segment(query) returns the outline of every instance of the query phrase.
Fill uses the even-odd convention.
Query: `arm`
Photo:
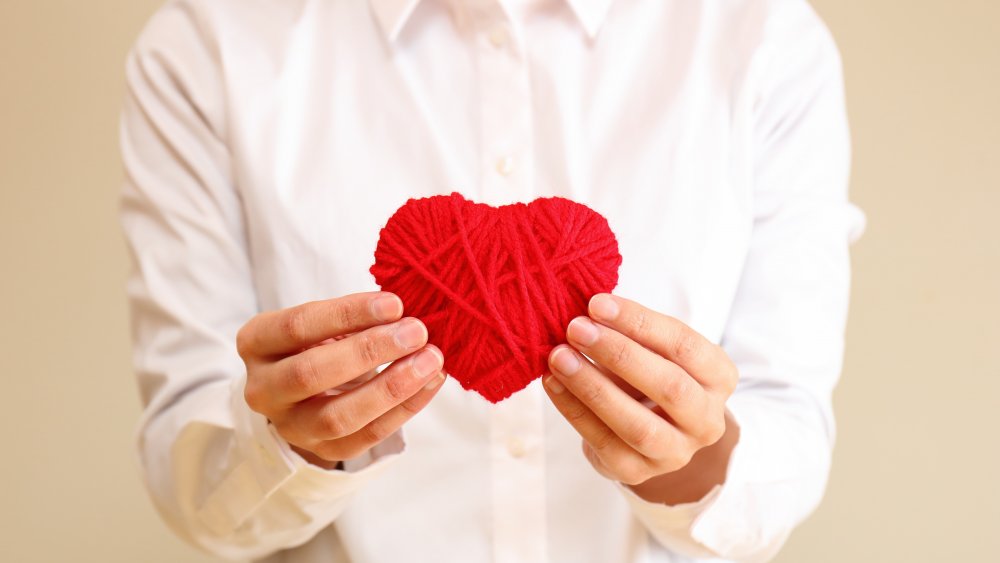
[[[400,325],[401,303],[387,316],[370,315],[372,295],[361,294],[259,315],[239,195],[230,171],[222,71],[203,17],[185,1],[170,2],[152,18],[126,60],[127,91],[121,118],[121,146],[126,175],[122,193],[120,219],[133,260],[127,288],[132,314],[133,362],[145,409],[136,431],[138,456],[147,489],[163,519],[186,541],[214,554],[233,559],[257,558],[307,541],[337,518],[351,493],[384,470],[404,448],[396,427],[428,401],[434,390],[419,392],[425,381],[410,375],[408,363],[397,362],[346,394],[304,401],[300,409],[273,400],[279,389],[292,401],[337,385],[381,364],[423,348],[427,329],[419,342],[393,347],[390,328]],[[313,376],[290,382],[290,375],[307,375],[302,358],[320,367]],[[330,411],[335,401],[355,407],[350,418]],[[303,320],[304,333],[288,332],[289,319]],[[381,412],[364,406],[373,398],[382,402]],[[357,334],[326,343],[324,339],[352,331]],[[283,337],[299,337],[287,347]]]
[[[697,409],[703,420],[690,425],[696,428],[726,420],[723,429],[700,440],[674,440],[675,447],[650,447],[648,424],[638,424],[635,408],[603,421],[624,446],[620,456],[594,456],[594,446],[584,447],[596,469],[625,484],[620,487],[637,517],[663,546],[682,555],[754,561],[772,558],[792,531],[818,504],[826,485],[835,432],[830,396],[841,370],[850,276],[848,248],[863,227],[863,215],[847,201],[850,149],[839,54],[829,32],[804,0],[778,1],[755,62],[757,75],[753,130],[754,162],[754,227],[744,270],[721,343],[725,358],[694,336],[687,337],[696,356],[714,356],[716,367],[702,372],[722,374],[729,360],[739,369],[739,383],[722,410],[717,402]],[[643,321],[602,322],[591,305],[591,316],[599,327],[605,352],[586,347],[567,329],[570,344],[594,359],[626,393],[650,373],[661,372],[661,382],[668,381],[666,366],[684,364],[669,348],[640,362],[644,370],[621,365],[643,354],[638,346],[624,346],[622,338],[645,343],[646,350],[668,330],[648,331],[659,314],[645,309]],[[647,384],[666,411],[694,400],[677,401],[676,384],[664,399],[661,386]],[[602,427],[590,437],[606,450],[612,440]],[[553,380],[583,387],[584,381],[564,379],[552,357]],[[579,395],[591,401],[613,395],[584,388]],[[579,422],[586,418],[570,408],[568,417]],[[695,369],[686,368],[688,375],[704,384]],[[589,413],[599,412],[601,405],[587,405]],[[697,389],[679,393],[699,397]]]

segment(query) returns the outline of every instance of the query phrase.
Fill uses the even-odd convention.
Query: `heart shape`
[[[444,369],[468,390],[474,390],[494,404],[520,390],[547,371],[547,357],[553,347],[564,340],[565,328],[573,317],[586,314],[591,295],[612,290],[617,284],[621,257],[616,239],[605,218],[586,206],[561,197],[538,198],[528,204],[518,203],[498,207],[472,202],[456,193],[408,200],[390,218],[381,232],[370,271],[381,288],[401,297],[408,314],[424,321],[430,341],[441,349],[445,358]]]

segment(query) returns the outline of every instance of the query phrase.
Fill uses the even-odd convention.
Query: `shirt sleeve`
[[[137,454],[145,484],[161,516],[180,537],[208,552],[228,558],[256,558],[303,543],[336,519],[351,493],[384,471],[404,451],[402,433],[396,434],[362,458],[349,461],[343,470],[326,470],[310,464],[292,450],[262,415],[249,410],[244,400],[245,368],[235,349],[235,333],[258,309],[245,233],[245,221],[226,140],[227,125],[220,57],[204,17],[187,2],[174,0],[154,14],[129,53],[125,63],[126,89],[120,124],[120,144],[125,172],[120,204],[120,219],[133,264],[127,283],[133,344],[133,364],[145,408],[136,430]]]
[[[840,54],[828,29],[805,0],[777,0],[774,4],[753,64],[758,77],[752,101],[753,193],[754,224],[744,269],[721,343],[740,370],[740,383],[728,403],[741,435],[730,459],[726,481],[697,502],[673,506],[647,502],[619,484],[637,517],[664,547],[687,556],[761,562],[775,555],[795,526],[816,508],[825,490],[835,436],[831,394],[841,372],[850,280],[849,248],[864,229],[865,215],[847,199],[851,155]]]

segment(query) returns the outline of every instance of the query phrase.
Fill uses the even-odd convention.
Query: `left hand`
[[[676,471],[688,465],[696,452],[719,441],[726,431],[726,401],[736,388],[738,371],[723,349],[678,320],[646,308],[633,301],[602,292],[594,296],[589,303],[589,317],[577,317],[568,324],[567,339],[570,345],[558,345],[549,355],[550,376],[544,377],[544,385],[555,406],[583,438],[584,453],[596,470],[605,477],[635,486],[657,476]],[[579,352],[593,359],[593,364]]]

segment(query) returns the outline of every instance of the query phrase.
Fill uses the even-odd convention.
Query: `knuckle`
[[[624,483],[630,485],[638,485],[643,483],[648,480],[649,480],[650,476],[648,472],[644,470],[629,470],[626,474],[624,478],[625,479]]]
[[[679,448],[673,451],[669,456],[664,459],[663,465],[666,472],[676,471],[685,467],[689,464],[693,457],[695,450],[688,448]]]
[[[665,405],[683,405],[688,399],[691,391],[688,383],[686,377],[679,374],[672,374],[664,379],[661,389],[661,399]]]
[[[351,444],[339,447],[339,460],[349,460],[360,456],[366,452],[369,448],[360,444]]]
[[[632,442],[637,450],[642,451],[655,451],[659,447],[658,432],[658,428],[655,424],[647,423],[637,423],[632,433],[633,437]]]
[[[382,346],[379,339],[369,333],[360,333],[355,336],[355,342],[354,347],[358,360],[362,366],[376,366],[382,363]]]
[[[325,412],[320,415],[317,420],[318,432],[324,439],[336,439],[344,437],[351,433],[349,423],[345,416],[338,412]]]
[[[720,440],[723,436],[725,434],[726,426],[724,421],[714,420],[705,424],[699,437],[701,438],[702,444],[706,446],[714,444]]]
[[[412,397],[404,401],[400,405],[406,416],[408,418],[415,415],[420,412],[426,403],[417,399],[417,397]]]
[[[342,445],[337,441],[327,441],[319,443],[310,450],[317,456],[326,461],[330,462],[339,461],[345,459],[342,453]]]
[[[596,454],[593,448],[587,440],[581,440],[581,450],[585,458],[597,469],[601,471],[605,469],[600,459]]]
[[[606,392],[603,386],[598,384],[595,382],[590,382],[583,385],[579,391],[578,396],[582,402],[588,405],[598,405],[603,403],[606,398]]]
[[[253,346],[252,343],[252,329],[249,321],[239,329],[236,335],[235,342],[237,351],[240,357],[246,359],[251,355]]]
[[[381,378],[383,393],[390,403],[395,404],[406,398],[410,395],[410,390],[406,380],[411,379],[401,374],[395,373],[387,375]]]
[[[340,455],[342,460],[348,460],[356,458],[366,453],[375,444],[371,444],[361,441],[355,440],[351,440],[340,447]]]
[[[342,299],[333,303],[332,308],[332,313],[333,321],[342,329],[350,328],[357,324],[358,313],[356,309],[350,301]]]
[[[302,420],[293,416],[278,420],[272,422],[278,434],[283,438],[291,445],[296,446],[304,450],[313,451],[312,446],[318,443],[311,428],[305,428]]]
[[[591,445],[595,452],[600,452],[607,451],[615,441],[615,436],[609,429],[603,429],[596,434],[591,441]]]
[[[308,354],[300,354],[291,361],[288,372],[288,386],[295,392],[309,392],[315,388],[318,378],[317,370],[311,358]]]
[[[613,345],[611,358],[612,360],[612,365],[619,366],[625,366],[630,363],[632,356],[632,352],[627,340],[622,339]]]
[[[675,354],[679,363],[686,363],[697,359],[700,355],[703,349],[702,342],[698,335],[690,331],[685,331],[678,335],[675,345]]]
[[[583,407],[577,406],[573,407],[567,408],[564,414],[565,418],[574,426],[579,426],[587,417],[587,410]]]
[[[301,307],[295,307],[288,310],[279,323],[279,329],[283,337],[297,346],[305,346],[307,342],[305,313]]]
[[[739,381],[739,371],[735,364],[731,361],[726,361],[726,368],[724,372],[724,390],[727,396],[732,394],[735,391]]]
[[[629,485],[637,485],[649,479],[649,472],[634,462],[626,461],[619,461],[613,465],[612,470],[617,476],[618,480]]]
[[[380,443],[391,435],[393,429],[388,427],[384,421],[379,418],[377,418],[364,427],[362,431],[362,438],[363,442],[369,445],[374,445]]]
[[[264,395],[259,385],[248,380],[244,390],[244,400],[250,408],[252,410],[259,413],[263,411],[264,401],[263,403]]]
[[[677,468],[683,468],[690,464],[696,451],[697,450],[691,449],[684,449],[678,456],[677,460],[679,464]]]
[[[631,322],[631,328],[634,334],[641,336],[647,335],[651,330],[651,324],[652,322],[648,312],[646,310],[639,308],[633,315]]]
[[[564,416],[570,423],[575,425],[582,422],[587,419],[588,409],[581,405],[575,405],[566,408]]]
[[[583,441],[583,452],[586,459],[597,472],[606,478],[614,480],[618,478],[617,477],[588,441]]]

